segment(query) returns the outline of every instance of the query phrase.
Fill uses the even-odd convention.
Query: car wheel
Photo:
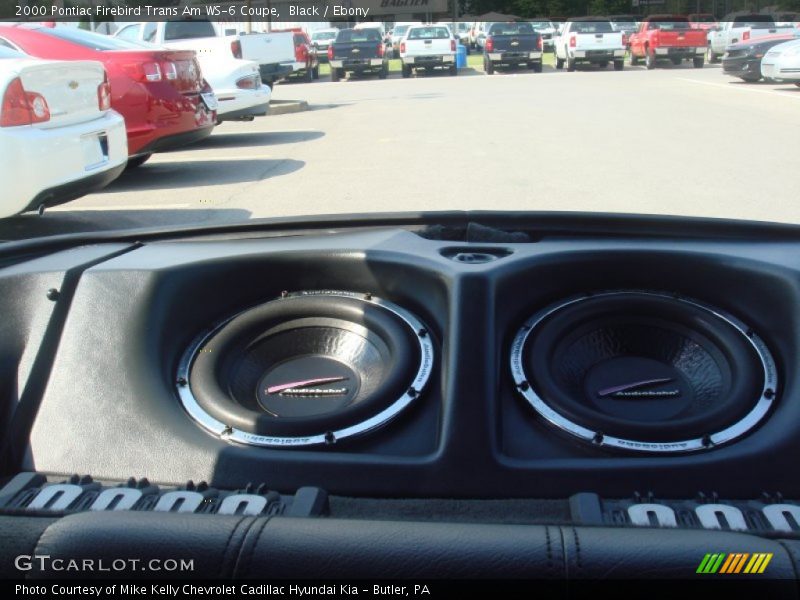
[[[142,165],[150,159],[153,153],[141,155],[135,157],[129,158],[126,166],[126,170],[130,170],[138,167]]]
[[[340,76],[339,69],[335,68],[332,67],[330,71],[331,81],[334,82],[338,82],[340,78]]]
[[[379,73],[379,78],[382,79],[386,79],[388,75],[388,65],[384,64]]]
[[[574,72],[576,68],[576,63],[575,59],[568,56],[567,55],[566,64],[566,68],[568,72]]]
[[[703,68],[704,64],[704,59],[703,55],[698,57],[694,57],[693,60],[693,67],[696,68]]]
[[[541,62],[533,62],[531,66],[532,70],[536,73],[540,73],[542,72],[543,66]]]
[[[457,76],[458,74],[458,70],[456,65],[453,65],[449,67],[449,72],[450,76]]]
[[[494,66],[491,60],[484,59],[484,69],[487,75],[493,75],[494,73]]]
[[[319,79],[319,65],[318,65],[312,69],[312,79]]]
[[[402,77],[405,78],[409,78],[411,74],[411,68],[403,64],[402,69]]]
[[[555,68],[559,70],[563,69],[564,65],[564,60],[557,57],[557,54],[555,57]]]
[[[655,68],[656,64],[655,51],[647,49],[646,52],[645,63],[646,69],[651,70]]]
[[[707,53],[707,61],[711,64],[715,64],[720,61],[719,60],[719,55],[713,52],[713,51],[711,47],[709,47]]]
[[[615,71],[622,71],[624,68],[624,60],[618,60],[614,61],[613,66]]]
[[[634,54],[632,50],[630,52],[630,65],[633,66],[638,66],[640,63],[639,57],[638,57]]]
[[[313,73],[312,69],[308,68],[307,67],[301,79],[305,82],[309,82],[313,81]]]

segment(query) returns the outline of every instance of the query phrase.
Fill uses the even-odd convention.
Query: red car
[[[693,28],[687,17],[676,15],[653,15],[644,19],[638,32],[632,35],[629,40],[631,65],[637,65],[641,59],[645,60],[646,68],[651,69],[655,68],[657,60],[668,59],[675,65],[680,65],[683,60],[691,60],[695,68],[703,68],[707,43],[705,30]]]
[[[203,78],[194,51],[151,49],[122,40],[66,26],[51,27],[28,25],[0,26],[0,41],[34,57],[67,60],[95,60],[103,63],[107,72],[111,89],[111,107],[125,117],[129,151],[128,167],[135,167],[145,162],[152,154],[199,141],[210,135],[216,121],[215,100],[211,89]]]
[[[281,30],[271,30],[274,32],[285,31],[294,33],[295,57],[295,61],[292,65],[293,69],[291,76],[297,76],[306,81],[311,81],[319,78],[319,60],[316,49],[308,36],[302,29],[296,28]]]

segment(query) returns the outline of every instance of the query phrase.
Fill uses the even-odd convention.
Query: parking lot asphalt
[[[44,216],[24,215],[0,223],[0,240],[63,232],[144,226],[239,221],[253,217],[359,212],[464,209],[602,211],[688,215],[800,222],[800,202],[796,202],[800,151],[800,87],[770,83],[751,85],[723,76],[719,67],[668,66],[652,71],[627,66],[623,72],[590,68],[567,74],[547,66],[542,74],[520,71],[487,76],[471,69],[455,77],[440,75],[415,77],[279,84],[273,96],[277,100],[306,100],[310,111],[220,125],[209,139],[188,148],[154,156],[146,165],[127,172],[103,191],[48,210]]]

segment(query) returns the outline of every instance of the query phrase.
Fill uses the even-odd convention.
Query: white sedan
[[[267,115],[271,98],[271,89],[261,81],[258,62],[236,58],[232,55],[228,57],[193,46],[191,38],[165,42],[166,47],[178,49],[195,50],[204,78],[212,88],[218,102],[217,113],[217,121],[248,121],[257,116]],[[148,30],[143,23],[131,23],[118,30],[113,36],[153,47],[145,38]]]
[[[786,42],[772,47],[766,54],[761,62],[761,72],[765,79],[781,82],[790,82],[800,87],[800,39]]]
[[[106,186],[124,170],[128,159],[127,136],[123,117],[110,108],[110,91],[103,66],[95,61],[47,61],[32,58],[0,46],[0,157],[0,180],[5,185],[0,199],[0,218],[69,201]]]

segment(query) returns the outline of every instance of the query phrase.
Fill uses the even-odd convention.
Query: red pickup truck
[[[695,68],[702,68],[704,64],[704,56],[707,43],[705,30],[693,28],[687,17],[675,15],[653,15],[644,19],[637,33],[633,34],[630,39],[630,59],[631,65],[637,65],[644,58],[647,69],[655,68],[657,59],[670,59],[674,65],[678,65],[685,59],[691,59]]]

